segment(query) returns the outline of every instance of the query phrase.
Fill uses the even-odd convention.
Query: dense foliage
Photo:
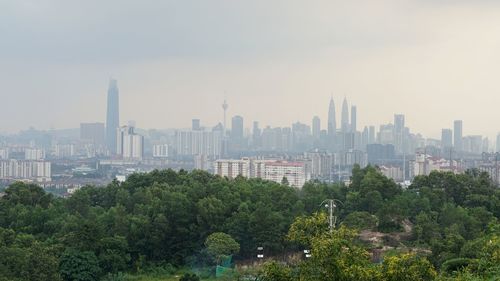
[[[242,260],[254,257],[257,247],[264,247],[266,256],[278,255],[300,249],[303,244],[312,243],[313,237],[318,235],[318,229],[301,229],[310,236],[291,241],[289,230],[296,217],[301,219],[304,224],[314,224],[314,218],[303,217],[323,209],[319,205],[324,199],[335,198],[345,202],[338,208],[341,224],[354,229],[396,233],[410,230],[410,234],[404,242],[410,246],[430,250],[428,258],[434,267],[448,274],[465,269],[479,276],[498,275],[499,241],[500,192],[491,182],[487,175],[472,171],[462,175],[447,173],[433,173],[429,176],[416,178],[412,186],[406,191],[372,167],[362,169],[355,167],[350,187],[309,181],[300,191],[289,186],[256,179],[238,178],[231,180],[199,171],[189,172],[168,170],[130,176],[125,183],[114,182],[105,187],[85,187],[66,199],[54,197],[36,185],[20,183],[11,185],[0,200],[0,280],[96,280],[106,275],[129,271],[140,272],[152,267],[195,266],[205,263],[208,258],[205,243],[211,234],[222,232],[239,244],[239,251],[233,258]],[[337,244],[315,242],[330,251]],[[364,245],[364,250],[370,250],[368,245]],[[237,252],[233,246],[230,253]]]

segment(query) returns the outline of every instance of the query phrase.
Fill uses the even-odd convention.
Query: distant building
[[[327,135],[328,133],[327,144],[328,142],[327,148],[335,148],[336,142],[337,126],[336,119],[336,115],[335,104],[332,96],[329,105],[328,116],[328,120]]]
[[[134,127],[127,126],[123,126],[117,130],[117,146],[116,144],[117,149],[116,153],[124,159],[137,160],[141,160],[144,155],[144,137],[135,133],[134,131]]]
[[[351,132],[357,132],[357,107],[354,105],[352,105],[351,108],[351,119],[350,128]]]
[[[116,144],[117,146],[117,134],[119,127],[119,91],[117,85],[117,80],[111,79],[109,83],[107,105],[106,133],[106,141],[108,148],[112,153],[116,153],[117,149]]]
[[[320,138],[321,128],[321,121],[319,117],[318,116],[314,116],[312,122],[312,135],[314,139],[318,139]]]
[[[367,154],[368,162],[371,164],[382,164],[395,159],[395,149],[393,145],[391,144],[371,144],[367,145]]]
[[[9,159],[9,152],[10,154],[9,148],[0,148],[0,160],[5,160]]]
[[[40,160],[45,159],[45,152],[43,149],[31,148],[26,148],[25,151],[25,160]]]
[[[215,159],[220,158],[222,151],[222,131],[216,130],[210,132],[204,131],[176,131],[175,136],[175,148],[177,155],[182,156],[186,156],[205,155],[211,158]]]
[[[404,151],[404,146],[403,148],[404,143],[404,139],[405,133],[404,135],[405,125],[405,116],[402,114],[395,114],[394,116],[393,139],[396,151],[396,152],[401,153],[405,152]]]
[[[51,181],[51,163],[46,161],[17,160],[0,160],[0,179],[5,180],[26,180],[40,182],[47,182]]]
[[[157,144],[153,145],[153,157],[156,158],[168,158],[169,154],[169,145],[167,144]]]
[[[393,179],[396,182],[403,182],[404,178],[404,173],[402,168],[401,167],[393,166],[387,166],[383,165],[379,167],[382,174],[389,178]]]
[[[81,123],[80,126],[80,140],[84,141],[89,142],[96,145],[104,145],[105,141],[105,124],[103,123]]]
[[[453,133],[451,129],[442,129],[441,140],[441,147],[443,151],[449,151],[453,146]]]
[[[54,156],[59,159],[70,158],[74,156],[75,156],[75,145],[73,144],[57,144],[55,145]]]
[[[463,149],[463,139],[462,141],[463,135],[463,124],[462,120],[455,120],[454,123],[454,143],[453,143],[455,151],[462,151]]]
[[[331,180],[333,175],[335,163],[335,155],[332,153],[321,151],[314,151],[305,153],[305,157],[310,160],[311,164],[311,178],[316,179]]]
[[[301,188],[310,178],[310,168],[308,163],[304,162],[292,162],[273,160],[255,160],[247,158],[245,158],[238,160],[217,160],[214,164],[214,173],[218,175],[230,178],[234,178],[240,175],[249,178],[259,178],[280,183],[285,178],[291,186]]]
[[[232,118],[231,137],[234,140],[239,140],[243,139],[244,133],[243,117],[239,116],[235,116]]]
[[[464,171],[460,163],[455,160],[451,161],[451,165],[449,159],[439,158],[441,157],[435,157],[425,154],[417,153],[414,160],[410,161],[410,177],[412,178],[416,176],[423,175],[429,175],[433,171],[450,171],[454,173],[459,173]]]

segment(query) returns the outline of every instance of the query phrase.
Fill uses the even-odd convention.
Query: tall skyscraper
[[[454,123],[454,141],[453,145],[455,150],[458,151],[462,151],[463,149],[463,124],[462,120],[455,120]]]
[[[243,139],[244,128],[243,123],[243,117],[237,115],[232,118],[231,137],[234,140],[238,139],[239,140]]]
[[[314,116],[312,122],[312,134],[314,139],[318,139],[320,138],[321,128],[321,122],[319,117],[318,116]]]
[[[335,104],[333,98],[334,97],[332,97],[329,104],[328,119],[328,134],[333,140],[335,137],[337,128],[336,125],[336,117]]]
[[[405,120],[405,116],[402,114],[395,114],[394,117],[394,142],[397,153],[398,152],[402,153],[404,150],[404,138]]]
[[[109,83],[108,93],[107,100],[107,108],[106,131],[106,141],[108,148],[112,153],[116,153],[117,149],[116,147],[117,143],[117,131],[119,127],[119,91],[117,85],[117,80],[111,79]]]
[[[345,97],[342,106],[341,125],[341,129],[343,133],[345,133],[349,131],[349,110],[347,100]]]
[[[371,144],[376,142],[375,126],[369,126],[369,137],[368,144]]]
[[[354,104],[352,107],[351,105],[351,124],[350,128],[353,133],[357,132],[357,108]]]
[[[442,129],[441,142],[441,146],[443,151],[449,151],[453,146],[453,133],[451,129]]]

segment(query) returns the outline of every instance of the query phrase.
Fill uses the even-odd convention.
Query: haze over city
[[[329,100],[332,95],[340,112],[339,106],[344,97],[358,106],[358,127],[391,122],[395,113],[405,113],[407,125],[415,131],[438,139],[442,128],[451,128],[453,120],[462,118],[467,134],[483,134],[493,139],[499,130],[497,105],[500,101],[498,76],[500,65],[500,9],[497,1],[205,1],[83,1],[77,2],[55,1],[0,1],[0,33],[2,37],[0,48],[0,90],[3,108],[0,114],[0,132],[15,132],[32,126],[38,129],[61,128],[77,128],[81,122],[104,122],[106,114],[106,92],[110,76],[119,80],[121,121],[135,120],[140,128],[189,128],[191,118],[200,118],[205,126],[213,126],[222,121],[221,103],[227,98],[229,105],[228,115],[243,115],[246,128],[256,119],[261,125],[286,126],[297,121],[309,124],[315,114],[326,120]]]

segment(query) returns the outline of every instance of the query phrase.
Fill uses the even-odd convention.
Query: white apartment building
[[[175,137],[175,149],[178,155],[186,156],[205,155],[212,158],[219,158],[222,152],[222,136],[221,132],[217,131],[210,132],[206,131],[177,131]]]
[[[55,156],[55,157],[60,158],[70,158],[74,156],[75,156],[75,145],[73,144],[57,144],[55,147],[55,152],[54,150]]]
[[[0,160],[5,160],[9,159],[9,152],[10,152],[8,148],[0,148]]]
[[[403,182],[404,178],[404,173],[402,168],[401,167],[391,166],[387,166],[383,165],[378,168],[380,168],[380,172],[385,176],[392,179],[396,182]]]
[[[122,156],[123,159],[128,159],[141,160],[144,155],[144,137],[134,133],[134,127],[126,126],[122,126],[124,127],[118,128],[117,141],[117,154]]]
[[[311,179],[310,167],[310,163],[306,162],[292,162],[273,160],[258,160],[246,158],[238,160],[216,160],[214,166],[214,173],[218,175],[230,178],[234,178],[240,175],[249,178],[260,178],[280,183],[282,182],[283,178],[286,178],[290,186],[301,188],[307,181]]]
[[[45,152],[43,149],[31,148],[26,148],[25,151],[25,160],[40,160],[45,159]]]
[[[433,157],[429,155],[423,154],[417,154],[415,161],[410,161],[410,177],[412,178],[416,176],[423,175],[429,175],[433,171],[450,171],[454,173],[458,173],[463,172],[463,168],[461,167],[460,163],[455,160],[451,162],[451,166],[449,160],[443,158]]]
[[[13,180],[17,179],[20,180],[31,180],[39,182],[47,182],[51,181],[51,163],[46,161],[19,160],[15,160],[0,160],[0,179]]]
[[[155,144],[157,145],[153,145],[153,157],[156,158],[168,158],[169,154],[169,145],[167,144]]]

